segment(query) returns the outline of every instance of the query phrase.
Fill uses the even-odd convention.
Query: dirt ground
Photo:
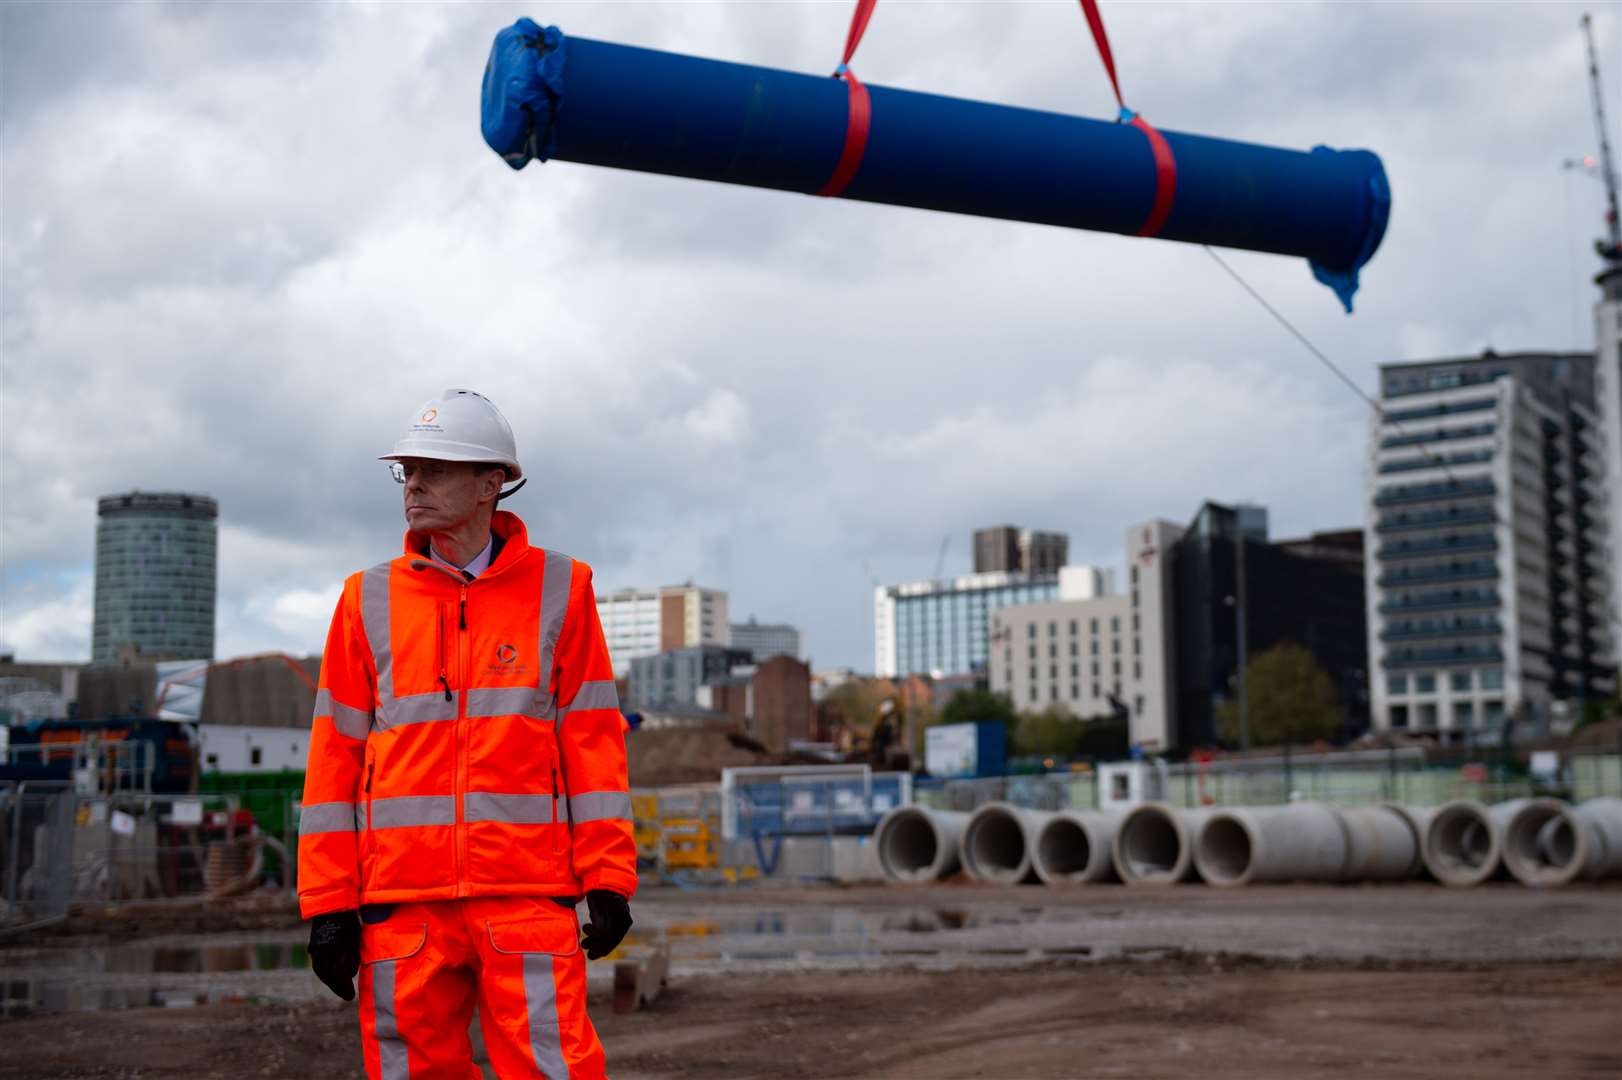
[[[1127,889],[1012,889],[949,883],[922,887],[760,888],[713,892],[650,887],[633,904],[641,935],[671,943],[677,976],[652,1006],[628,1016],[611,1013],[602,978],[594,982],[592,1007],[616,1080],[713,1077],[1127,1078],[1285,1080],[1305,1078],[1615,1078],[1622,1075],[1622,886],[1532,890],[1507,885],[1457,891],[1434,886]],[[236,1000],[189,1007],[36,1015],[0,1022],[0,1080],[130,1080],[257,1077],[362,1077],[355,1007],[325,997],[306,971],[242,976],[289,981],[317,997]],[[74,955],[90,942],[173,941],[175,935],[295,938],[302,930],[286,900],[265,896],[206,911],[91,912],[0,949],[0,979],[16,978],[43,953]]]
[[[1297,1080],[1304,1077],[1491,1080],[1501,1077],[1608,1078],[1622,1074],[1622,969],[1615,964],[1360,967],[1280,965],[1236,958],[1184,956],[1143,963],[1057,965],[963,973],[895,971],[709,976],[674,986],[641,1013],[615,1016],[601,1000],[593,1008],[614,1075],[622,1080],[689,1077],[1144,1078],[1244,1077],[1248,1080]],[[224,1004],[179,1011],[151,1009],[29,1018],[0,1027],[0,1078],[127,1080],[138,1078],[362,1077],[353,1008],[334,1003],[291,1006]]]

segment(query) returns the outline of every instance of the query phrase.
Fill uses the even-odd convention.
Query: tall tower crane
[[[1589,72],[1595,118],[1598,130],[1601,178],[1605,186],[1607,202],[1607,236],[1595,241],[1596,252],[1606,261],[1608,269],[1622,266],[1622,224],[1619,220],[1618,201],[1618,176],[1612,155],[1604,107],[1599,70],[1590,14],[1582,15],[1581,24],[1585,37],[1589,62]]]

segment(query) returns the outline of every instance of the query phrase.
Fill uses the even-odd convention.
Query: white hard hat
[[[522,471],[517,459],[515,441],[510,425],[491,401],[475,391],[464,389],[447,389],[418,408],[407,422],[406,432],[396,443],[391,452],[380,456],[379,460],[399,460],[409,458],[446,461],[501,464],[506,468],[509,480],[521,480]],[[503,497],[517,491],[516,487],[503,493]]]

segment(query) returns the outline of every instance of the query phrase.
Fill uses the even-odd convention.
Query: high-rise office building
[[[135,492],[99,498],[95,567],[92,661],[101,664],[133,660],[210,659],[214,656],[217,567],[217,501],[202,494]]]
[[[1032,530],[1006,525],[977,530],[973,533],[974,573],[1009,572],[1029,574],[1054,574],[1067,563],[1069,538],[1065,534]]]
[[[801,633],[798,628],[787,624],[770,624],[758,623],[752,616],[747,622],[730,624],[730,647],[750,652],[756,664],[776,656],[785,656],[802,659],[803,646]]]
[[[1595,376],[1595,394],[1604,451],[1603,463],[1607,489],[1608,521],[1607,533],[1611,550],[1613,571],[1622,560],[1622,266],[1612,266],[1597,277],[1602,295],[1595,308],[1596,359]],[[1610,634],[1614,659],[1622,659],[1622,585],[1613,579],[1611,583]]]
[[[1382,365],[1382,409],[1375,425],[1369,477],[1368,616],[1374,727],[1427,733],[1451,740],[1499,730],[1506,720],[1518,721],[1521,735],[1538,732],[1588,699],[1615,692],[1616,639],[1610,626],[1618,568],[1606,508],[1607,465],[1598,412],[1595,356],[1582,353],[1488,353],[1476,358]]]
[[[632,660],[672,649],[705,645],[729,645],[728,601],[727,592],[687,584],[650,590],[626,589],[597,596],[597,608],[617,678],[627,675]]]
[[[1064,567],[1069,540],[1065,535],[1001,526],[974,532],[975,573],[952,578],[875,587],[875,671],[880,677],[986,674],[991,613],[1010,605],[1057,599],[1061,593],[1061,568],[1068,573],[1071,586],[1091,595],[1110,586],[1108,571]]]

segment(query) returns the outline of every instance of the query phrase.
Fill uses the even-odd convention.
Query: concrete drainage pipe
[[[1424,854],[1426,866],[1437,880],[1445,885],[1472,886],[1488,880],[1502,869],[1503,836],[1507,822],[1529,800],[1516,800],[1498,804],[1490,808],[1475,800],[1461,799],[1444,804],[1435,811],[1425,833]]]
[[[1397,803],[1381,803],[1382,807],[1399,815],[1408,825],[1412,832],[1414,840],[1414,865],[1408,876],[1426,878],[1430,877],[1424,858],[1424,845],[1430,822],[1436,811],[1431,807],[1413,807]]]
[[[1336,809],[1346,840],[1346,857],[1339,880],[1350,882],[1407,880],[1413,877],[1422,863],[1419,832],[1405,813],[1391,806],[1375,805]]]
[[[880,866],[887,879],[900,882],[928,882],[949,876],[959,870],[959,841],[967,815],[959,812],[932,810],[916,806],[903,806],[888,812],[875,828],[874,841]]]
[[[1317,803],[1297,803],[1283,806],[1230,808],[1212,813],[1195,834],[1194,858],[1203,880],[1214,886],[1237,886],[1255,883],[1291,881],[1340,881],[1347,859],[1347,837],[1333,808]]]
[[[1503,856],[1505,866],[1516,879],[1529,886],[1563,885],[1579,879],[1593,879],[1622,875],[1622,799],[1592,799],[1574,808],[1556,799],[1528,799],[1504,825]]]
[[[1597,843],[1591,852],[1582,877],[1590,879],[1622,878],[1622,798],[1597,797],[1588,799],[1574,808],[1574,814],[1592,830],[1591,834]]]
[[[964,872],[973,880],[997,884],[1021,884],[1039,880],[1032,864],[1039,829],[1053,817],[1051,813],[1032,811],[1001,802],[991,802],[980,807],[970,815],[962,830],[959,853]]]
[[[1042,826],[1037,836],[1033,857],[1034,868],[1041,880],[1050,885],[1092,883],[1117,880],[1112,848],[1114,837],[1121,819],[1120,815],[1093,811],[1067,811],[1057,812]]]
[[[1193,854],[1195,833],[1211,811],[1176,808],[1165,804],[1151,803],[1135,807],[1122,818],[1113,840],[1112,851],[1116,873],[1128,884],[1168,885],[1195,878],[1197,874]]]

